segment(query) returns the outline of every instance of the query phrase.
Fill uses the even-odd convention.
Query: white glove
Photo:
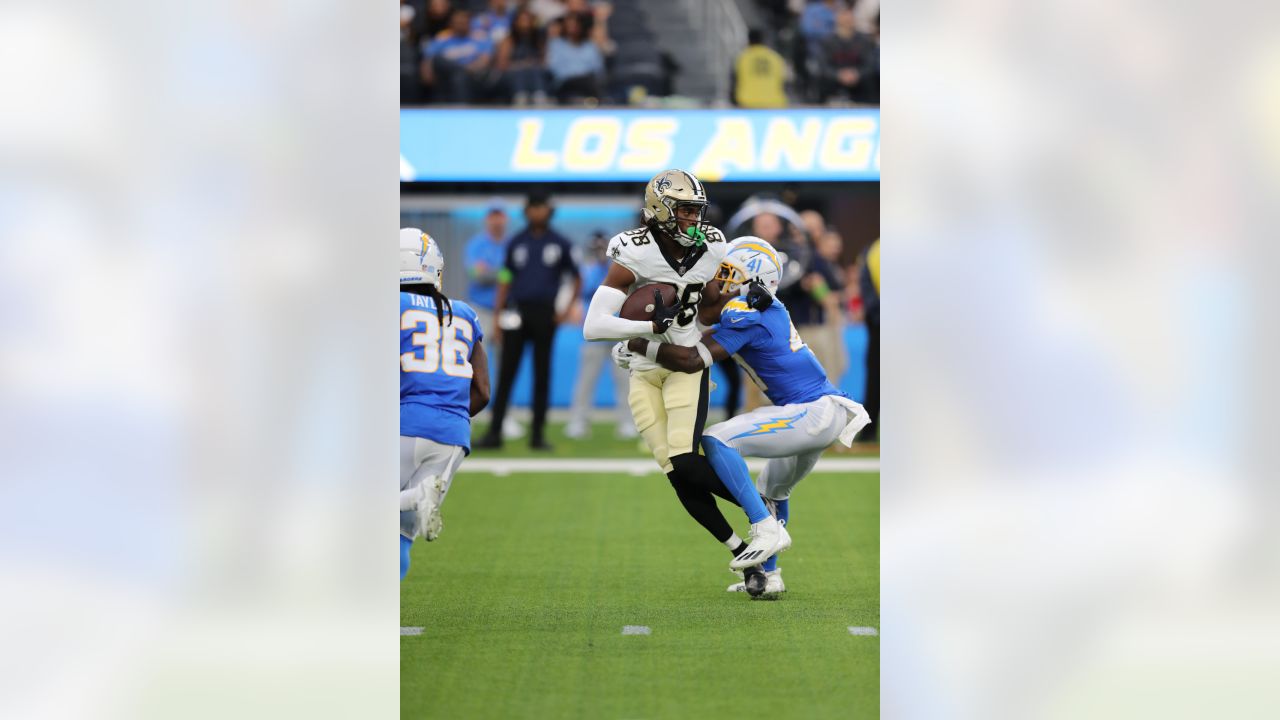
[[[627,349],[627,341],[620,341],[613,346],[612,353],[612,357],[615,364],[622,369],[630,369],[632,360],[637,356]]]

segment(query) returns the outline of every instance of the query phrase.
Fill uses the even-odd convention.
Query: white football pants
[[[710,427],[704,433],[735,449],[745,457],[770,458],[756,481],[757,490],[766,497],[776,500],[787,499],[795,485],[810,472],[825,449],[838,440],[848,446],[858,431],[871,420],[860,404],[839,396],[829,395],[812,402],[759,408]]]
[[[465,450],[462,446],[447,445],[423,438],[400,436],[400,488],[402,492],[420,486],[424,479],[433,476],[437,479],[427,489],[431,493],[436,507],[441,506],[452,482],[454,475],[465,456]],[[401,534],[412,540],[418,512],[410,510],[400,512]]]

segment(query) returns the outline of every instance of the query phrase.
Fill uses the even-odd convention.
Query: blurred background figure
[[[548,103],[548,74],[546,62],[546,39],[544,31],[538,26],[536,16],[527,9],[519,9],[511,21],[510,31],[499,47],[498,56],[498,69],[502,74],[511,94],[513,104],[518,107],[532,103],[540,106]]]
[[[493,331],[495,306],[499,275],[504,263],[508,224],[508,216],[504,204],[500,198],[492,198],[486,206],[483,230],[468,240],[465,253],[465,260],[468,282],[468,302],[475,309],[487,336]]]
[[[789,71],[786,62],[778,52],[764,44],[762,32],[758,29],[751,29],[748,34],[748,45],[738,56],[734,65],[734,78],[733,82],[735,103],[740,107],[758,109],[786,107],[788,102],[785,85],[789,78]]]
[[[508,0],[489,0],[487,7],[482,11],[477,13],[471,20],[471,31],[473,35],[487,40],[496,49],[509,34],[511,17],[508,11]]]
[[[401,0],[400,7],[400,95],[401,103],[420,103],[426,100],[420,68],[421,62],[421,53],[419,45],[421,20],[424,17],[410,0]]]
[[[490,354],[496,356],[501,346],[501,335],[494,334],[495,326],[495,305],[499,275],[504,263],[509,218],[503,200],[495,197],[487,203],[483,223],[483,229],[468,240],[465,249],[465,264],[468,283],[467,300],[476,313],[485,334]],[[524,431],[519,422],[509,416],[505,423],[505,438],[512,439],[522,436]],[[492,407],[484,411],[492,418]]]
[[[875,104],[879,102],[879,67],[878,16],[876,20],[876,36],[857,32],[855,15],[852,9],[841,9],[836,15],[835,31],[823,40],[818,55],[819,63],[821,102]]]
[[[450,17],[449,29],[427,42],[424,53],[423,70],[424,83],[432,87],[436,97],[447,103],[466,104],[487,94],[491,83],[491,68],[494,48],[491,42],[482,35],[472,35],[470,17],[466,10],[456,8]]]
[[[638,436],[628,403],[628,371],[618,367],[611,359],[612,344],[600,342],[584,342],[581,348],[572,405],[565,435],[572,439],[583,439],[590,436],[590,413],[601,368],[608,367],[612,373],[614,396],[615,434],[618,439],[633,439]],[[586,306],[606,275],[609,263],[606,253],[608,238],[603,231],[596,231],[588,244],[582,265],[581,308]]]
[[[605,65],[603,51],[597,41],[590,37],[583,18],[578,13],[567,13],[563,18],[561,36],[551,38],[548,44],[547,61],[551,74],[554,91],[562,104],[573,104],[587,101],[598,102],[602,94]]]
[[[794,263],[800,267],[792,271],[800,274],[800,279],[779,290],[778,295],[790,312],[793,323],[801,338],[814,353],[833,383],[838,383],[845,366],[839,298],[845,284],[843,274],[819,252],[817,246],[804,226],[802,220],[801,226],[793,226],[781,244],[789,259],[788,264]],[[825,236],[825,224],[818,213],[810,211],[816,218],[815,227],[820,228],[818,238]],[[781,221],[775,216],[764,214],[756,220],[772,218],[778,229],[773,232],[782,233]],[[836,246],[837,257],[841,248]],[[834,316],[829,324],[828,318]]]
[[[550,228],[552,212],[548,195],[538,192],[529,195],[525,210],[527,226],[508,242],[495,300],[496,324],[492,335],[502,342],[501,365],[492,421],[484,438],[476,446],[480,448],[501,448],[503,441],[501,430],[505,419],[512,388],[527,342],[533,347],[533,413],[529,447],[538,450],[552,449],[545,439],[546,418],[550,395],[551,370],[550,363],[556,326],[565,320],[569,309],[557,312],[555,302],[565,276],[572,276],[574,297],[580,294],[582,281],[569,241]]]
[[[858,442],[873,443],[878,442],[879,397],[879,340],[880,320],[879,316],[880,290],[880,239],[877,238],[863,255],[859,276],[860,292],[868,338],[865,358],[866,368],[866,388],[863,404],[873,421],[859,433]]]

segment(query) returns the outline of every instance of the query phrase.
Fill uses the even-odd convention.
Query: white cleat
[[[513,417],[509,416],[504,421],[502,431],[502,435],[505,440],[518,440],[525,436],[525,428],[520,422]]]
[[[784,526],[770,515],[759,522],[752,524],[750,533],[751,541],[746,549],[729,563],[731,569],[738,570],[762,564],[771,556],[786,550],[791,546],[791,539]]]
[[[442,520],[440,516],[438,499],[443,478],[439,476],[427,476],[415,488],[401,493],[401,511],[411,510],[416,512],[413,530],[414,537],[421,537],[428,541],[433,541],[438,537],[442,529]]]
[[[565,435],[568,439],[577,440],[586,439],[589,435],[588,427],[585,423],[571,422],[565,427]]]
[[[426,542],[430,542],[436,540],[442,532],[443,524],[439,506],[434,506],[428,516],[424,526],[422,536]]]
[[[425,541],[430,542],[436,540],[442,532],[443,524],[440,510],[444,480],[443,476],[434,476],[424,480],[423,486],[429,488],[419,512],[419,519],[420,535]]]

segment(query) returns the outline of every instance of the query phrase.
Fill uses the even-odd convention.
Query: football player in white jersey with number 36
[[[684,170],[666,170],[649,181],[645,189],[642,226],[613,236],[607,250],[611,262],[604,280],[589,304],[583,330],[586,340],[623,340],[640,337],[682,346],[701,346],[701,332],[696,323],[699,307],[713,305],[720,297],[713,281],[727,248],[722,232],[706,223],[707,195],[700,180]],[[629,402],[637,428],[666,474],[687,512],[734,554],[731,568],[743,569],[760,565],[766,558],[790,545],[784,528],[767,514],[752,525],[750,545],[736,535],[719,510],[712,495],[733,499],[699,450],[709,395],[709,371],[687,374],[664,369],[650,358],[639,357],[630,365]],[[625,319],[617,316],[632,288],[654,283],[670,284],[677,289],[677,304],[666,306],[656,297],[653,321]],[[760,559],[743,564],[740,558],[747,556]]]

